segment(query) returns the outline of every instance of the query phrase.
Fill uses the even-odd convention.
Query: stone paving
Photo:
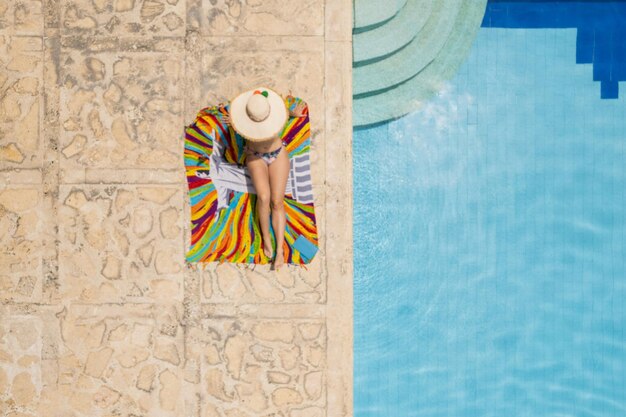
[[[352,37],[352,3],[348,1],[226,0],[9,0],[0,4],[0,301],[0,415],[13,417],[126,416],[244,417],[249,416],[315,417],[352,415]],[[189,240],[189,207],[183,160],[183,130],[200,108],[226,100],[260,83],[303,98],[309,103],[313,140],[311,153],[320,251],[307,271],[293,266],[276,273],[261,265],[253,269],[231,264],[185,265],[184,256]]]

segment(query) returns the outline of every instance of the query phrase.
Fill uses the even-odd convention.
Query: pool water
[[[422,109],[384,125],[354,131],[354,395],[354,416],[478,416],[482,417],[563,416],[626,416],[626,98],[618,94],[612,78],[608,96],[601,94],[601,78],[595,77],[593,63],[577,62],[577,28],[482,27],[460,72]]]

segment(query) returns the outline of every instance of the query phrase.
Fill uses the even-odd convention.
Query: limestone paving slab
[[[44,251],[43,242],[55,238],[51,233],[42,201],[43,197],[41,178],[38,171],[29,173],[34,174],[33,183],[29,184],[20,184],[0,183],[0,254],[0,301],[31,302],[39,302],[42,297],[42,262]]]
[[[41,117],[43,113],[43,51],[42,38],[35,36],[22,36],[4,35],[0,33],[0,165],[3,169],[16,167],[27,168],[33,168],[40,167],[42,163]]]
[[[60,47],[60,41],[55,28],[46,28],[46,34],[43,38],[44,44],[44,75],[42,131],[43,150],[42,163],[40,172],[43,195],[42,204],[42,218],[46,223],[45,229],[47,233],[41,235],[43,247],[42,270],[42,295],[58,285],[58,203],[59,165],[59,84],[58,79],[59,71],[58,54]],[[46,3],[48,12],[51,3]]]
[[[236,38],[199,36],[191,32],[187,39],[185,111],[185,120],[187,124],[191,122],[199,109],[232,99],[240,92],[258,85],[265,85],[285,95],[291,90],[293,94],[306,100],[310,107],[312,133],[315,137],[323,125],[324,43],[322,37],[305,37],[261,36]]]
[[[352,190],[352,128],[351,124],[352,116],[350,103],[352,95],[351,76],[351,57],[345,53],[351,48],[349,42],[327,42],[326,49],[326,85],[325,89],[326,121],[326,135],[334,139],[327,142],[326,157],[325,165],[327,174],[325,178],[326,204],[326,211],[334,214],[327,217],[327,262],[342,276],[352,262],[352,202],[351,191],[348,195],[345,190]],[[338,265],[342,268],[337,270]]]
[[[326,195],[325,205],[328,215],[326,219],[326,254],[325,258],[328,276],[327,324],[328,330],[328,356],[329,370],[327,384],[329,398],[327,411],[329,416],[346,416],[353,415],[353,288],[353,244],[352,153],[352,42],[326,42],[325,75],[326,135],[334,138],[327,142],[325,187]]]
[[[96,416],[103,415],[230,417],[254,416],[311,417],[351,415],[351,253],[349,248],[351,216],[350,106],[351,8],[345,0],[335,1],[141,0],[22,0],[0,3],[0,244],[3,252],[0,269],[0,415]],[[200,108],[231,98],[240,91],[260,84],[304,98],[310,105],[312,136],[311,157],[320,251],[307,270],[289,267],[277,274],[262,266],[247,269],[223,263],[195,271],[184,267],[189,212],[182,159],[184,127]]]
[[[42,355],[43,349],[43,335],[45,327],[45,323],[41,316],[33,313],[34,308],[24,305],[17,308],[3,304],[0,304],[0,356],[0,415],[7,416],[12,411],[21,410],[33,412],[37,407],[41,388],[46,378]]]
[[[354,0],[326,0],[324,7],[325,21],[324,25],[325,31],[325,41],[343,41],[352,42],[353,13],[352,14],[353,8]]]
[[[202,302],[225,303],[324,303],[326,296],[325,284],[327,276],[321,255],[307,266],[308,270],[298,267],[287,266],[279,271],[273,271],[269,269],[269,265],[262,265],[250,266],[239,264],[224,263],[220,264],[210,263],[194,270],[186,269],[186,274],[199,275],[201,282],[200,293]]]
[[[20,1],[3,1],[0,5],[0,34],[43,35],[43,0],[22,0]]]
[[[127,36],[184,36],[185,30],[186,4],[184,0],[117,0],[113,1],[97,0],[60,0],[61,25],[62,33],[66,35],[83,33],[98,36],[108,36],[112,35]]]
[[[184,333],[181,325],[182,313],[179,305],[111,304],[91,305],[73,304],[52,306],[14,305],[0,306],[2,319],[0,326],[0,415],[54,416],[69,415],[75,416],[118,415],[122,410],[125,415],[183,416],[184,405],[181,393],[183,387]]]
[[[198,324],[189,328],[186,336],[187,358],[186,381],[196,390],[189,408],[197,412],[191,416],[308,416],[326,416],[326,333],[324,321],[319,319],[287,317],[283,318],[264,318],[244,315],[240,312],[235,316],[206,316],[199,320]]]
[[[43,4],[44,26],[44,36],[58,36],[58,34],[60,23],[60,14],[61,14],[59,5],[62,0],[44,0]]]
[[[60,186],[59,201],[59,286],[45,294],[47,300],[76,300],[93,303],[102,302],[153,302],[160,303],[166,300],[183,300],[183,255],[181,241],[182,218],[180,212],[184,190],[177,186],[114,184],[75,184]]]
[[[181,143],[183,98],[184,53],[182,40],[170,39],[150,39],[63,37],[61,41],[60,62],[60,154],[61,182],[74,182],[76,178],[84,177],[84,169],[113,168],[138,169],[180,169],[182,149]]]
[[[188,27],[200,31],[201,35],[222,36],[249,36],[272,35],[311,36],[324,36],[324,1],[320,0],[295,1],[285,0],[256,0],[248,1],[234,0],[188,0]]]

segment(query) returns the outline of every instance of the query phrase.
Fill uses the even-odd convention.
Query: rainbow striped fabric
[[[224,147],[223,157],[227,163],[243,164],[245,156],[243,151],[244,139],[231,128],[223,122],[223,116],[229,107],[228,102],[222,111],[217,105],[200,109],[193,123],[185,127],[185,139],[184,160],[189,193],[191,213],[191,243],[185,259],[189,263],[204,263],[213,261],[258,264],[268,264],[272,260],[266,257],[261,249],[261,232],[256,216],[256,194],[230,190],[228,207],[218,211],[217,206],[217,191],[211,178],[203,173],[208,173],[210,169],[210,159],[216,140]],[[286,263],[304,265],[311,261],[297,251],[292,244],[301,236],[307,239],[317,248],[318,240],[313,201],[301,203],[292,194],[285,194],[286,225],[284,251]],[[307,105],[304,117],[298,118],[290,117],[282,131],[281,136],[291,159],[307,155],[310,150],[310,125]],[[292,111],[301,99],[294,97],[287,97],[286,104]],[[270,223],[273,247],[275,247],[274,233]]]

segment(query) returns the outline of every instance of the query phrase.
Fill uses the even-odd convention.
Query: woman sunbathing
[[[280,134],[289,117],[303,117],[306,106],[304,102],[299,102],[293,112],[287,109],[283,97],[272,90],[264,87],[244,92],[231,101],[230,112],[225,114],[223,120],[245,139],[245,163],[251,176],[257,195],[256,209],[262,236],[263,252],[270,260],[273,255],[269,225],[271,209],[271,219],[276,241],[276,251],[273,262],[273,268],[277,271],[284,263],[284,252],[283,248],[286,219],[284,207],[284,197],[290,166],[289,158]],[[293,97],[290,90],[288,97]]]

